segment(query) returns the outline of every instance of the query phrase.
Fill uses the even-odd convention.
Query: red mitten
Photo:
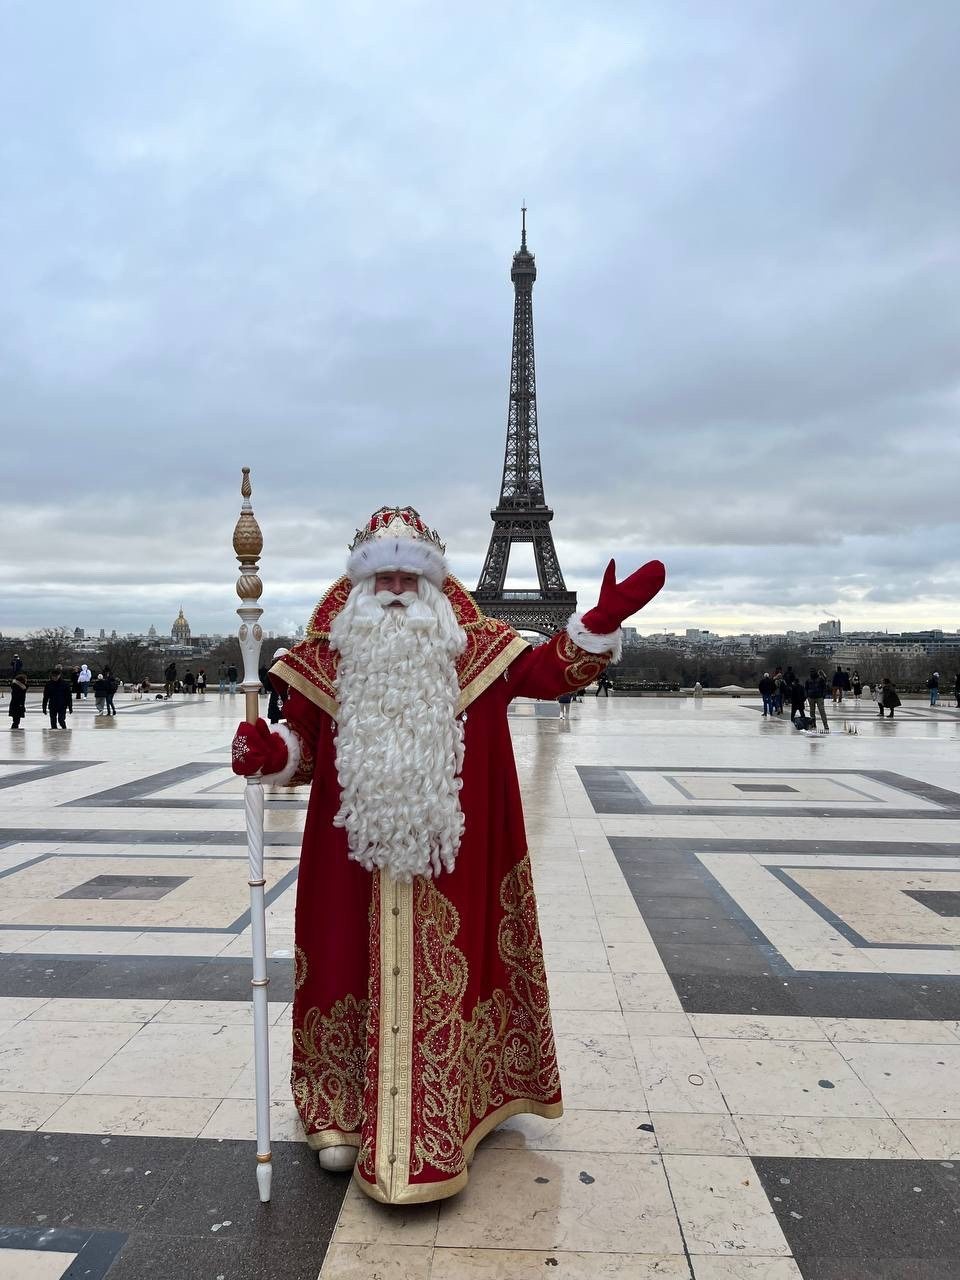
[[[595,635],[608,635],[618,630],[624,620],[640,609],[660,591],[665,581],[665,567],[659,560],[652,560],[621,582],[617,584],[615,560],[611,559],[604,574],[598,604],[582,616],[583,627]]]
[[[259,773],[269,775],[279,772],[287,764],[288,752],[287,745],[279,735],[272,733],[264,719],[259,719],[254,725],[244,722],[239,725],[232,745],[232,768],[235,773],[242,776],[249,776]]]

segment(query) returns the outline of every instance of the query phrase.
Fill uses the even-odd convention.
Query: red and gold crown
[[[441,589],[447,574],[445,547],[436,531],[429,529],[415,509],[384,506],[377,510],[363,528],[358,529],[349,549],[347,572],[353,584],[380,571],[402,570],[424,575]]]

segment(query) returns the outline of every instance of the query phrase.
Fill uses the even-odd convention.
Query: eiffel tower
[[[475,597],[486,615],[505,620],[515,628],[550,635],[562,628],[576,608],[576,593],[567,591],[549,526],[554,514],[545,502],[540,460],[537,418],[532,299],[536,271],[534,255],[526,248],[526,206],[522,210],[521,248],[513,255],[511,274],[515,296],[507,436],[500,498],[497,507],[491,511],[494,527]],[[532,543],[539,585],[537,590],[505,590],[511,546],[517,543]]]

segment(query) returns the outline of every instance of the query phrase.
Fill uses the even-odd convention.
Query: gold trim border
[[[312,1150],[319,1151],[331,1146],[340,1146],[347,1145],[359,1148],[361,1144],[361,1137],[359,1133],[347,1133],[332,1129],[328,1129],[320,1132],[306,1135],[306,1143]]]
[[[484,668],[479,675],[460,691],[455,712],[459,714],[494,683],[522,651],[528,648],[528,643],[517,635],[508,644],[505,649]]]
[[[291,687],[295,689],[336,721],[339,709],[337,702],[321,691],[307,678],[293,668],[285,664],[282,659],[270,668],[270,673],[276,673]]]
[[[423,1183],[407,1184],[399,1194],[391,1198],[384,1197],[379,1186],[366,1180],[355,1167],[354,1178],[359,1187],[369,1198],[383,1204],[405,1204],[424,1203],[446,1199],[458,1193],[466,1186],[469,1176],[468,1167],[452,1179]],[[517,1114],[532,1114],[545,1119],[557,1119],[563,1115],[563,1102],[547,1104],[524,1098],[514,1100],[491,1113],[475,1127],[463,1146],[465,1160],[470,1162],[478,1144],[500,1124]]]

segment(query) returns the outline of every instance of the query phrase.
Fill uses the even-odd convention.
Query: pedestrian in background
[[[66,714],[72,714],[73,702],[69,682],[63,678],[62,668],[56,666],[44,687],[42,705],[42,712],[45,714],[49,712],[51,729],[66,729]]]
[[[183,677],[183,684],[184,692],[189,695],[193,694],[195,690],[195,678],[192,672],[188,668]]]
[[[238,672],[236,666],[232,664],[230,664],[227,669],[227,679],[229,683],[229,691],[232,695],[236,693],[236,689],[238,677]]]
[[[791,720],[798,728],[803,729],[807,728],[806,718],[804,714],[805,698],[804,688],[797,676],[793,673],[789,689],[789,694],[791,705]]]
[[[933,672],[929,678],[927,684],[929,692],[929,703],[931,707],[937,706],[939,695],[939,672]]]
[[[851,690],[856,705],[860,705],[863,687],[859,671],[855,669],[851,677]]]
[[[104,668],[103,676],[105,683],[105,702],[107,715],[112,716],[116,716],[116,709],[114,703],[114,696],[119,686],[119,683],[108,666]]]
[[[165,690],[165,697],[170,698],[174,692],[177,680],[177,674],[176,663],[172,660],[164,670]]]
[[[836,704],[841,703],[843,698],[843,673],[841,668],[838,664],[831,680],[832,701]]]
[[[20,675],[23,669],[23,662],[19,655],[15,653],[12,658],[11,663],[11,678],[15,678]]]
[[[809,714],[811,722],[811,732],[817,732],[816,714],[819,709],[824,733],[830,733],[825,710],[825,698],[827,690],[827,679],[824,671],[811,669],[805,687],[806,696],[809,707]]]
[[[604,671],[597,679],[597,686],[596,697],[599,698],[601,691],[605,697],[609,697],[609,690],[612,684]]]
[[[960,708],[960,671],[958,671],[955,677],[954,689],[957,708]]]
[[[28,686],[27,678],[19,671],[14,677],[11,684],[8,714],[12,719],[11,729],[16,730],[20,729],[20,721],[25,715],[25,705]]]
[[[96,715],[100,716],[104,715],[107,686],[107,681],[102,673],[98,673],[93,681],[93,691],[95,699],[96,709]]]
[[[559,717],[562,721],[569,720],[570,712],[570,705],[573,697],[572,693],[565,693],[558,696],[557,700],[559,705]]]
[[[80,668],[77,678],[81,697],[86,699],[88,695],[90,682],[92,678],[92,673],[85,662]]]
[[[201,695],[205,694],[206,688],[206,677],[205,668],[199,668],[196,680],[196,692]]]
[[[225,663],[221,661],[218,666],[218,677],[219,691],[221,694],[226,692],[227,676],[227,667]]]
[[[894,710],[901,705],[901,701],[889,677],[883,677],[881,689],[881,698],[879,714],[883,717],[885,708],[889,709],[890,714],[889,718],[894,718]]]
[[[773,714],[774,710],[773,697],[775,689],[775,683],[768,672],[764,672],[763,676],[758,684],[758,690],[762,696],[763,704],[763,716],[766,717]]]

